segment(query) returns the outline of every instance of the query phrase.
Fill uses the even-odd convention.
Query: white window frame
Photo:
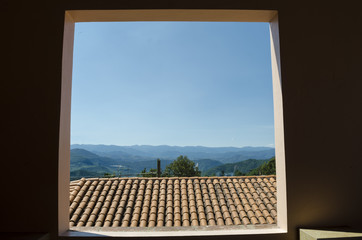
[[[71,98],[74,32],[76,22],[145,21],[193,21],[216,22],[270,22],[270,28],[271,56],[273,88],[274,112],[275,148],[276,162],[277,190],[277,227],[271,227],[250,229],[241,228],[236,230],[198,231],[175,231],[169,232],[159,231],[149,232],[136,231],[138,232],[120,231],[96,231],[98,236],[140,236],[194,236],[217,235],[238,235],[287,233],[287,217],[286,184],[284,140],[283,108],[282,101],[281,76],[279,45],[279,39],[278,16],[277,11],[273,10],[70,10],[65,12],[65,18],[63,48],[62,71],[61,106],[60,121],[59,145],[58,196],[58,232],[60,236],[95,236],[93,231],[79,232],[69,231],[69,193],[70,171],[70,132]]]

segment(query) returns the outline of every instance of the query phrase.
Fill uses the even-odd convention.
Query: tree
[[[105,178],[114,178],[115,176],[115,174],[110,174],[112,173],[105,172],[103,176]]]
[[[194,165],[196,164],[185,156],[180,155],[177,159],[170,164],[166,166],[163,176],[170,177],[170,176],[183,177],[201,176],[201,171],[199,171],[197,166]]]
[[[238,169],[237,168],[234,172],[234,176],[244,176],[245,174]]]
[[[275,157],[273,157],[267,162],[263,164],[257,168],[250,171],[245,175],[251,176],[254,175],[275,175],[276,173]]]
[[[142,172],[139,174],[138,175],[142,177],[157,177],[157,169],[151,168],[148,173],[145,167],[143,171],[142,169]]]

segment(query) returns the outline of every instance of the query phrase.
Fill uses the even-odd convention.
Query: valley
[[[111,176],[124,177],[141,176],[139,175],[144,169],[148,170],[157,168],[157,159],[161,159],[161,170],[165,169],[167,165],[171,164],[178,156],[182,155],[186,156],[195,163],[202,176],[221,176],[223,175],[232,176],[236,171],[246,173],[260,166],[276,155],[274,148],[262,147],[245,147],[241,148],[231,147],[211,147],[195,146],[183,147],[162,145],[164,146],[158,146],[139,145],[131,146],[101,145],[85,145],[75,144],[71,146],[71,155],[70,174],[71,180],[82,178]]]

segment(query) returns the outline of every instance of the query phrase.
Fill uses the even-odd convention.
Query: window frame
[[[58,174],[58,232],[59,236],[95,236],[94,233],[99,236],[135,236],[139,237],[152,236],[189,236],[234,235],[264,234],[287,233],[287,213],[284,138],[283,107],[281,81],[281,72],[279,46],[278,12],[275,10],[198,10],[194,9],[186,10],[166,9],[164,10],[70,10],[65,12],[65,17],[63,41],[62,73],[61,80],[61,101],[59,135]],[[69,197],[70,167],[70,130],[71,98],[73,55],[74,31],[76,22],[110,22],[113,21],[197,21],[220,22],[269,22],[270,29],[271,56],[273,89],[274,111],[275,149],[276,163],[277,189],[277,227],[271,227],[248,229],[243,228],[231,231],[226,229],[214,231],[178,231],[166,232],[162,231],[146,232],[139,231],[131,232],[118,232],[114,231],[104,232],[98,230],[94,232],[92,231],[81,232],[77,231],[69,231]]]

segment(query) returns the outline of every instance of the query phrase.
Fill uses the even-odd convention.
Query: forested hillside
[[[240,162],[224,164],[210,169],[201,173],[204,176],[232,176],[239,172],[240,173],[246,173],[260,166],[264,163],[268,161],[269,160],[264,160],[248,159],[250,160],[240,161]]]
[[[276,168],[275,157],[274,157],[269,160],[269,161],[264,163],[257,168],[252,170],[245,174],[250,176],[253,175],[275,175],[276,173]]]
[[[157,168],[157,158],[151,156],[158,154],[159,150],[161,156],[170,156],[180,152],[183,148],[187,152],[195,155],[204,156],[212,156],[213,153],[215,158],[202,158],[198,159],[189,157],[194,163],[203,176],[211,176],[245,174],[251,170],[257,168],[268,160],[259,160],[251,159],[239,161],[235,163],[230,163],[249,155],[258,156],[265,156],[265,153],[270,154],[271,149],[265,148],[254,148],[250,147],[242,148],[218,148],[196,147],[181,147],[159,146],[139,146],[127,147],[100,145],[83,145],[94,151],[89,151],[84,149],[74,148],[74,146],[83,146],[81,145],[73,145],[71,151],[71,157],[70,172],[71,180],[78,179],[82,177],[88,177],[119,176],[123,177],[138,176],[143,171]],[[163,158],[159,157],[161,161],[161,170],[163,170],[177,158]],[[220,155],[226,157],[220,159]],[[119,151],[121,147],[124,151]],[[243,155],[239,155],[242,151]]]
[[[275,156],[275,149],[268,147],[243,147],[239,148],[235,147],[215,147],[193,146],[184,146],[186,147],[164,145],[158,146],[141,145],[127,146],[105,145],[75,144],[71,145],[71,149],[83,149],[93,153],[99,156],[135,162],[136,161],[144,161],[153,160],[158,158],[168,160],[173,160],[182,155],[188,156],[192,160],[208,159],[215,160],[225,163],[230,163],[237,162],[249,159],[268,159]]]

